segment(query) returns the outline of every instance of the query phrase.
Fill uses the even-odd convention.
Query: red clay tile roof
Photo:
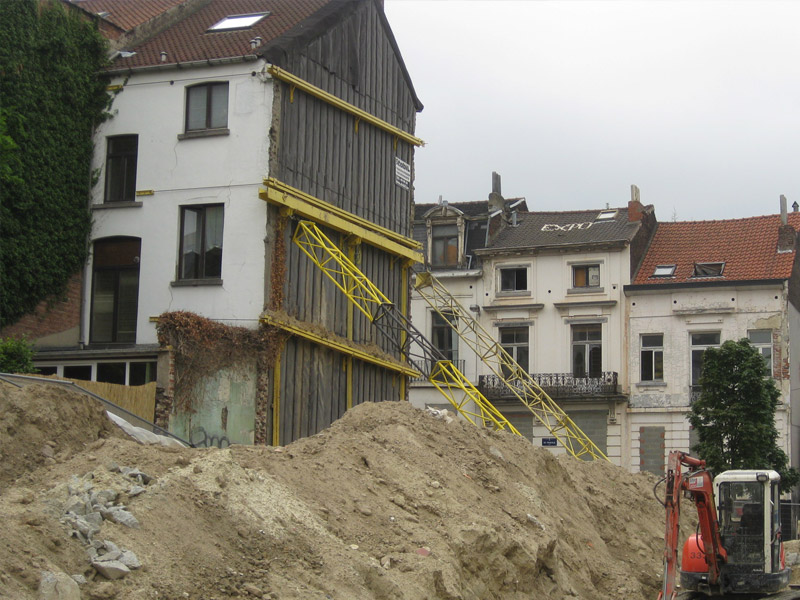
[[[166,64],[184,63],[214,59],[239,57],[256,53],[251,47],[250,40],[262,37],[262,46],[300,25],[308,18],[334,0],[212,0],[208,4],[164,31],[136,46],[124,49],[136,51],[134,55],[126,58],[120,57],[114,61],[113,69],[130,68],[162,64],[161,51],[166,52]],[[269,11],[269,15],[250,28],[225,31],[208,32],[208,29],[227,16],[259,13]],[[154,3],[159,0],[125,0],[131,3]],[[101,0],[86,0],[86,2],[101,2]]]
[[[646,256],[632,285],[650,285],[720,281],[746,281],[776,279],[789,279],[796,251],[778,253],[777,247],[780,218],[778,214],[732,220],[701,221],[691,222],[664,222],[659,224]],[[725,262],[722,277],[699,278],[692,277],[695,263],[714,263]],[[657,265],[677,265],[673,277],[652,277]],[[796,231],[800,229],[800,212],[788,214],[788,222]]]
[[[129,31],[135,27],[163,13],[173,7],[182,4],[187,0],[70,0],[73,4],[88,12],[95,14],[108,13],[103,18],[124,30]]]

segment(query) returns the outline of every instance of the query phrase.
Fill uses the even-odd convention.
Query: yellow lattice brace
[[[425,300],[456,332],[462,341],[470,347],[482,361],[529,410],[546,429],[559,441],[569,454],[577,458],[586,457],[608,460],[606,456],[563,410],[513,358],[448,291],[430,272],[418,273],[415,289]]]
[[[295,243],[372,323],[374,319],[374,309],[383,304],[392,304],[389,300],[352,262],[315,224],[309,221],[300,221],[293,237]]]
[[[375,319],[371,309],[381,305],[392,305],[390,301],[314,223],[309,221],[300,221],[293,237],[294,242],[372,323]],[[441,361],[436,364],[428,379],[448,400],[455,409],[470,422],[476,425],[491,426],[500,430],[507,430],[517,435],[521,435],[513,426],[450,361]],[[470,410],[469,401],[477,405],[477,411]],[[459,391],[462,395],[461,400],[455,397]]]
[[[516,435],[521,435],[517,429],[486,399],[451,361],[440,361],[434,366],[428,379],[449,401],[458,412],[474,425],[480,425],[500,430],[507,430]],[[470,402],[476,406],[477,410],[470,410]],[[460,399],[456,396],[460,393]]]

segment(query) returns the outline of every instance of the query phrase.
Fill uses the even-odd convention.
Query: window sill
[[[501,291],[497,292],[496,296],[497,298],[520,297],[531,297],[531,290],[520,290],[518,291]]]
[[[581,294],[604,293],[604,287],[587,287],[585,288],[570,288],[566,291],[568,295],[577,294]]]
[[[667,383],[663,381],[642,381],[635,384],[637,388],[663,388],[667,386]]]
[[[191,131],[179,134],[177,135],[178,140],[219,136],[226,136],[230,134],[230,130],[227,128],[218,128],[216,129],[211,129]]]
[[[184,279],[182,280],[176,280],[169,283],[173,287],[190,287],[213,286],[223,286],[223,279]]]
[[[127,208],[142,207],[143,203],[139,201],[118,201],[114,202],[105,202],[101,204],[92,204],[92,210],[118,209]]]

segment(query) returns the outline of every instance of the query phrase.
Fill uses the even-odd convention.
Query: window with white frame
[[[457,317],[450,315],[444,316],[437,312],[432,312],[432,322],[431,339],[432,343],[444,356],[448,360],[455,362],[458,358],[458,336],[455,330],[451,327],[450,322]]]
[[[433,225],[431,232],[431,241],[430,264],[434,267],[457,267],[459,260],[459,240],[458,225],[454,223],[448,224]]]
[[[748,338],[751,343],[759,352],[763,357],[767,374],[773,376],[773,355],[772,330],[767,329],[765,330],[748,330]]]
[[[700,385],[700,379],[702,372],[703,355],[706,349],[713,347],[719,347],[720,343],[720,332],[698,332],[690,334],[691,350],[691,385],[694,389]]]
[[[514,266],[516,267],[504,267],[499,269],[500,283],[500,292],[505,293],[528,291],[527,271],[527,267]]]
[[[586,324],[584,325],[572,325],[571,329],[572,337],[572,362],[573,376],[577,378],[597,378],[602,376],[602,324]]]
[[[529,368],[529,327],[525,326],[516,326],[512,327],[499,327],[500,346],[517,362],[524,372],[528,372]],[[508,376],[507,367],[503,366],[504,375]]]
[[[600,268],[599,264],[583,264],[581,265],[572,265],[572,288],[600,288]]]
[[[640,356],[640,381],[645,382],[656,382],[663,381],[663,334],[643,334],[640,338],[641,345]]]

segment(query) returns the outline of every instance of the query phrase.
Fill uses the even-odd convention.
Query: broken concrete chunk
[[[132,570],[141,568],[141,563],[135,553],[129,550],[125,550],[120,556],[119,561]]]
[[[104,517],[116,523],[132,528],[139,528],[140,524],[133,514],[126,510],[115,507],[112,507],[111,509],[103,513]]]
[[[135,485],[129,490],[128,495],[130,497],[134,497],[139,495],[146,491],[147,490],[143,487],[138,485]]]
[[[39,586],[39,600],[81,600],[81,595],[78,583],[63,572],[42,571]]]
[[[87,503],[84,497],[80,495],[71,495],[68,500],[64,508],[64,513],[73,513],[76,515],[85,515],[87,511]],[[91,509],[90,505],[88,508]]]
[[[119,560],[123,553],[119,550],[114,550],[100,554],[95,558],[95,562],[106,562]]]
[[[130,573],[130,569],[121,562],[117,561],[94,561],[90,564],[97,572],[108,579],[112,580],[121,579]]]

